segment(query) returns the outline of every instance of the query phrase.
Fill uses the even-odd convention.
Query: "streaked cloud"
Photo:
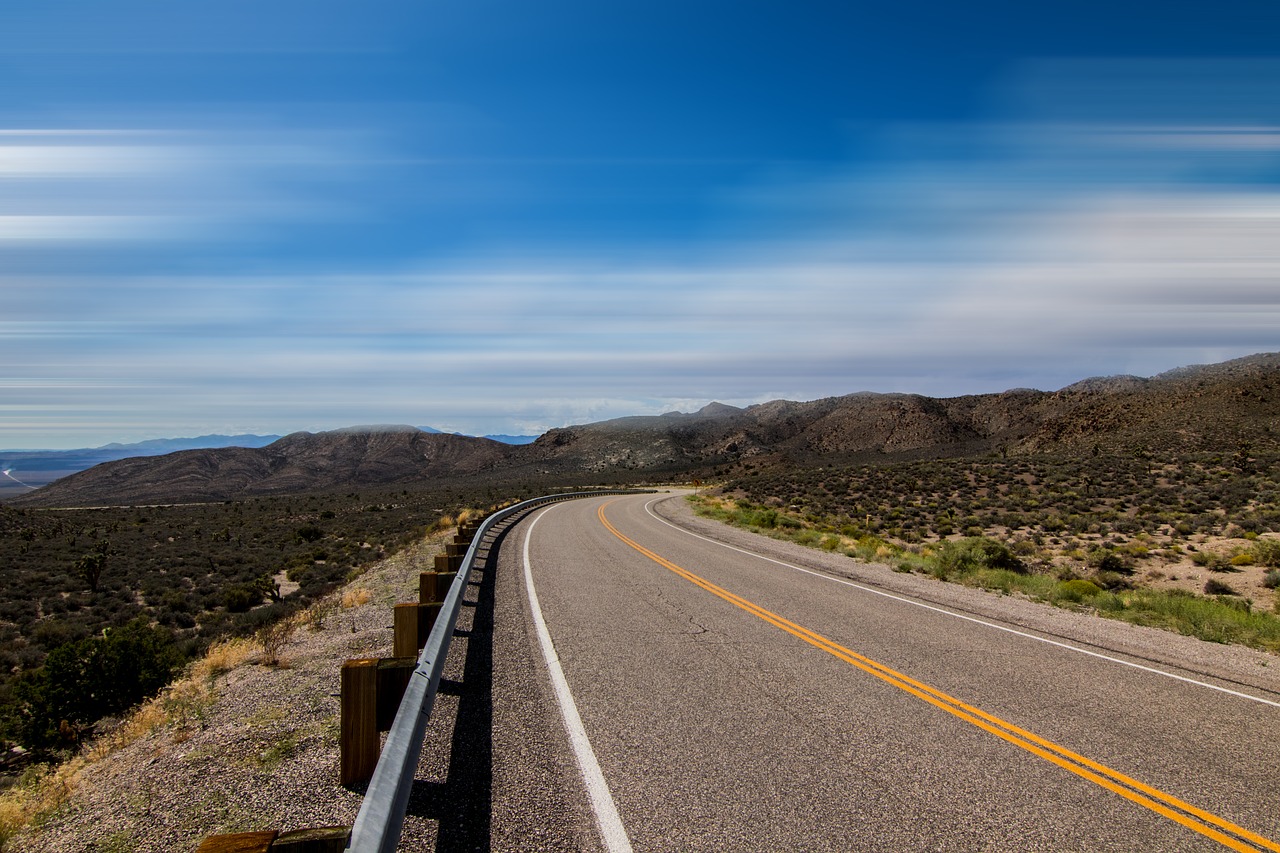
[[[0,252],[25,260],[0,291],[0,446],[62,446],[204,432],[276,432],[402,421],[467,432],[538,432],[568,423],[699,407],[712,399],[742,405],[777,397],[806,399],[865,390],[954,395],[1026,387],[1055,388],[1094,374],[1154,372],[1276,348],[1280,317],[1280,187],[1273,181],[1280,130],[1264,116],[1250,123],[1184,103],[1184,121],[1159,97],[1160,108],[1115,119],[1046,108],[980,122],[893,129],[880,156],[829,166],[762,168],[711,201],[715,223],[693,239],[621,243],[573,220],[543,244],[485,221],[466,205],[503,197],[537,200],[531,188],[449,174],[447,158],[431,162],[431,179],[413,186],[433,215],[405,224],[382,194],[395,177],[433,157],[404,158],[355,126],[279,129],[260,119],[224,127],[177,123],[168,129],[10,130],[0,136]],[[394,251],[330,265],[279,247],[275,236],[319,223],[361,223],[360,229],[324,231],[334,241],[394,243]],[[470,231],[444,252],[422,248],[462,209]],[[458,168],[484,172],[483,156]]]

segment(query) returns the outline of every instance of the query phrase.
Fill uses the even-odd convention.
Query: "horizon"
[[[439,433],[478,438],[498,436],[517,438],[537,438],[553,429],[588,425],[599,421],[558,424],[540,432],[519,434],[489,431],[474,433],[438,428],[428,424],[411,424],[407,422],[388,422],[380,424],[341,424],[320,429],[301,429],[252,431],[232,433],[206,431],[191,435],[151,436],[127,441],[113,440],[94,445],[67,447],[0,448],[0,453],[25,453],[58,452],[105,449],[114,445],[129,446],[150,442],[183,441],[209,437],[233,438],[242,436],[260,438],[273,437],[280,438],[300,432],[315,433],[346,430],[409,427],[430,433]],[[1017,391],[1030,391],[1038,393],[1054,393],[1076,384],[1093,380],[1131,377],[1150,379],[1165,373],[1182,369],[1209,366],[1225,362],[1212,362],[1201,364],[1176,365],[1143,377],[1135,374],[1110,374],[1081,377],[1058,388],[1044,389],[1023,387],[1005,388],[998,391],[978,392],[975,396],[994,395]],[[782,399],[775,398],[740,405],[715,399],[685,410],[671,410],[667,412],[625,413],[601,420],[630,417],[658,416],[672,413],[690,415],[712,405],[722,405],[742,409]],[[908,391],[890,391],[886,392],[862,390],[826,396],[838,397],[865,394],[881,395],[914,394]],[[812,402],[822,398],[816,397],[805,400],[783,400],[798,403]],[[1240,357],[1244,358],[1277,354],[1260,352]]]
[[[1280,47],[1280,7],[1258,0],[1226,0],[1210,13],[1124,1],[1008,11],[996,2],[891,9],[819,0],[795,15],[755,2],[651,3],[636,7],[556,0],[534,7],[502,0],[429,7],[377,2],[373,9],[328,1],[179,6],[155,0],[10,4],[0,42],[0,270],[0,446],[72,450],[179,435],[283,434],[378,422],[429,423],[447,433],[525,435],[618,417],[869,392],[944,397],[1062,387],[1093,376],[1142,375],[1280,350]]]

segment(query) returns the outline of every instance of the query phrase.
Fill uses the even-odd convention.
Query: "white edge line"
[[[546,509],[536,515],[527,528],[523,546],[523,567],[525,582],[539,644],[548,670],[564,724],[590,799],[598,828],[606,848],[613,853],[629,853],[632,849],[628,836],[585,730],[541,611],[532,575],[530,555],[530,543],[533,530]]]
[[[1274,707],[1280,708],[1280,702],[1270,700],[1130,661],[1093,651],[938,607],[841,578],[776,559],[704,536],[674,524],[653,512],[652,505],[667,498],[656,498],[646,502],[645,511],[652,517],[668,527],[704,541],[753,557],[836,583],[959,619],[1096,658]]]

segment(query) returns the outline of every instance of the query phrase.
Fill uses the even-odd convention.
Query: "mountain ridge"
[[[540,482],[564,484],[686,476],[708,476],[745,466],[846,464],[997,453],[1009,455],[1074,452],[1235,452],[1242,448],[1280,451],[1280,353],[1265,353],[1216,364],[1187,366],[1150,377],[1091,377],[1053,391],[1014,389],[998,393],[933,399],[919,394],[862,392],[805,402],[776,400],[741,408],[713,401],[696,412],[626,417],[550,430],[529,444],[515,445],[399,425],[354,427],[319,433],[292,433],[264,447],[197,450],[111,462],[70,476],[10,502],[15,506],[223,500],[259,495],[470,480],[492,483]]]

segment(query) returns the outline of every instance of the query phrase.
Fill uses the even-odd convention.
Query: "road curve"
[[[1280,739],[1280,698],[1263,677],[1250,684],[1216,678],[1212,661],[1188,660],[1185,669],[1120,653],[1085,654],[1037,638],[1061,640],[1020,626],[1017,633],[844,582],[827,571],[801,572],[778,563],[780,544],[732,531],[735,543],[771,553],[768,560],[699,537],[660,516],[687,516],[679,496],[648,495],[572,501],[536,511],[507,532],[496,559],[492,670],[490,819],[484,841],[496,849],[623,849],[596,828],[595,812],[564,726],[548,666],[541,655],[527,572],[566,687],[626,840],[634,850],[826,850],[1085,851],[1280,850],[1274,750]],[[843,557],[788,553],[821,568]]]

